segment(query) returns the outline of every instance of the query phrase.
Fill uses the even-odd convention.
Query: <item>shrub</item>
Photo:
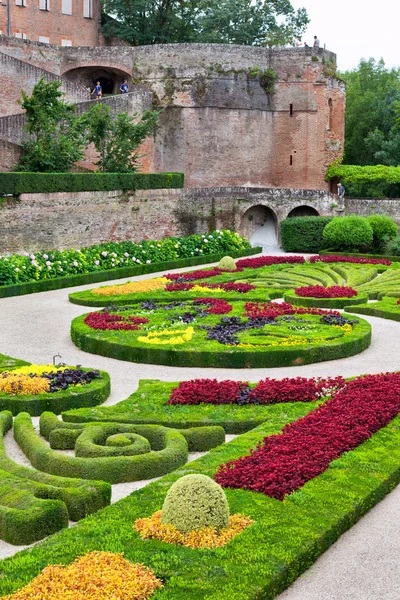
[[[355,216],[350,216],[346,217],[337,217],[327,224],[323,232],[323,238],[325,247],[338,251],[347,251],[358,250],[370,246],[373,242],[373,229],[366,218]]]
[[[304,252],[308,253],[319,252],[323,247],[323,231],[326,225],[332,221],[332,217],[320,217],[299,217],[289,218],[281,222],[281,230],[282,248],[287,252]]]
[[[221,487],[208,476],[200,474],[191,474],[180,478],[170,488],[164,501],[161,520],[163,524],[169,524],[174,526],[182,533],[187,533],[191,531],[200,530],[205,527],[211,527],[219,531],[229,525],[229,507],[225,493]]]
[[[229,256],[224,256],[220,261],[218,265],[218,268],[224,271],[236,271],[237,267],[235,262],[233,258]]]
[[[397,237],[398,233],[398,227],[392,218],[384,215],[379,215],[378,214],[367,217],[368,222],[372,228],[373,232],[373,251],[382,252],[387,242]]]
[[[386,247],[386,251],[389,255],[396,256],[400,256],[400,237],[396,237],[388,242]]]

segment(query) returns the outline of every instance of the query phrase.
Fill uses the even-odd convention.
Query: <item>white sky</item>
[[[367,59],[372,57],[378,60],[382,57],[388,68],[400,66],[399,32],[400,22],[400,0],[290,0],[295,9],[302,7],[306,8],[311,22],[303,38],[311,46],[315,34],[320,38],[322,48],[325,43],[327,49],[337,54],[338,67],[341,71],[356,68],[361,58]]]

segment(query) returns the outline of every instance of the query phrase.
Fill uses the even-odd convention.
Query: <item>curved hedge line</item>
[[[144,264],[134,267],[124,267],[116,269],[93,272],[89,273],[72,275],[64,277],[0,286],[0,298],[4,298],[71,287],[101,282],[163,271],[186,267],[201,265],[218,261],[226,255],[227,251],[222,253],[190,258],[183,258],[150,264]],[[229,251],[229,254],[234,258],[253,255],[262,252],[262,247],[255,247],[241,251]]]
[[[107,331],[95,331],[89,328],[84,322],[85,314],[74,319],[71,324],[71,339],[82,351],[132,362],[188,367],[248,368],[269,367],[294,366],[344,358],[357,354],[369,347],[371,340],[371,326],[365,321],[361,321],[355,326],[357,331],[347,336],[323,345],[290,348],[274,347],[264,351],[253,351],[247,348],[240,351],[234,348],[230,351],[226,350],[224,352],[201,350],[182,350],[150,347],[149,345],[120,343],[107,339]]]
[[[356,307],[350,306],[346,308],[349,312],[359,314],[367,315],[375,317],[387,319],[400,322],[400,305],[397,305],[397,297],[391,297],[385,296],[382,300],[374,303],[361,305]]]
[[[334,309],[343,309],[348,306],[353,305],[362,304],[368,301],[368,293],[360,293],[356,296],[351,298],[326,298],[304,297],[297,296],[294,292],[289,292],[284,294],[284,301],[299,306],[303,306],[319,308]]]
[[[111,487],[107,482],[93,481],[84,481],[80,479],[65,478],[49,475],[21,465],[8,458],[4,445],[3,437],[12,428],[13,418],[9,411],[0,412],[0,538],[11,544],[30,544],[68,526],[68,520],[77,521],[106,506],[110,503],[111,495]]]
[[[109,397],[111,386],[109,374],[100,370],[100,378],[94,380],[88,384],[76,387],[72,386],[65,390],[52,393],[46,393],[35,395],[21,395],[11,396],[5,393],[0,393],[0,411],[6,410],[11,412],[15,416],[22,412],[26,412],[33,416],[39,416],[45,411],[51,411],[57,414],[69,409],[75,408],[92,407],[103,403]],[[82,369],[87,372],[90,369]]]
[[[188,456],[188,445],[183,435],[177,431],[154,425],[132,425],[109,423],[93,424],[94,434],[100,437],[104,435],[108,436],[123,432],[136,433],[148,439],[153,451],[143,455],[125,456],[115,456],[88,458],[65,455],[50,448],[35,431],[30,416],[26,413],[21,413],[15,418],[14,427],[14,437],[35,468],[45,472],[66,477],[77,477],[85,479],[94,479],[116,483],[154,478],[165,474],[186,463]]]

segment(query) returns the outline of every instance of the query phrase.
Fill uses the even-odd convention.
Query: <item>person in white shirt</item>
[[[296,47],[302,47],[303,43],[302,45],[301,37],[298,37],[296,41]]]
[[[313,47],[315,48],[319,48],[320,46],[320,41],[317,36],[314,36],[314,42]]]

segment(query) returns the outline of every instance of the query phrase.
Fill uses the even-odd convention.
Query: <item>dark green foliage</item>
[[[325,227],[332,219],[332,217],[294,217],[283,220],[280,225],[281,231],[282,248],[287,252],[298,252],[311,253],[318,252],[324,247],[322,234]]]
[[[371,226],[373,231],[373,251],[378,253],[383,251],[387,243],[398,236],[398,227],[393,219],[385,215],[376,214],[367,217],[368,222]]]
[[[50,393],[46,393],[34,395],[23,395],[11,396],[8,394],[0,392],[0,410],[9,410],[14,416],[21,412],[27,412],[32,416],[40,416],[42,412],[50,410],[58,414],[70,408],[77,408],[95,406],[103,403],[108,397],[110,393],[110,378],[107,372],[100,371],[101,377],[93,380],[90,384],[76,387],[71,387],[66,390]]]
[[[385,249],[387,253],[388,253],[392,256],[390,258],[393,260],[399,260],[400,254],[400,237],[396,237],[388,242]]]
[[[185,42],[208,43],[227,43],[251,45],[283,46],[294,41],[296,37],[302,34],[309,21],[306,10],[302,8],[295,10],[289,0],[282,0],[271,2],[264,0],[223,0],[219,2],[212,0],[191,0],[187,2],[180,2],[176,0],[132,0],[128,2],[121,0],[106,0],[103,4],[104,15],[103,20],[103,32],[107,35],[115,35],[123,38],[133,45]]]
[[[263,495],[243,490],[226,490],[231,513],[240,513],[250,517],[256,522],[224,548],[211,551],[200,551],[150,540],[143,541],[132,528],[135,520],[160,510],[170,485],[185,474],[200,473],[213,477],[220,464],[245,455],[267,436],[280,432],[283,426],[281,413],[275,411],[261,426],[153,483],[80,523],[75,527],[53,536],[34,548],[2,561],[1,566],[0,594],[8,594],[20,588],[37,576],[45,565],[57,563],[68,564],[76,557],[92,550],[122,552],[130,562],[141,562],[152,568],[165,584],[160,596],[166,600],[179,600],[213,598],[220,600],[254,600],[262,598],[271,600],[303,572],[332,544],[364,514],[394,488],[400,479],[400,449],[398,441],[399,417],[356,449],[335,460],[327,470],[281,502]],[[285,405],[288,421],[292,421],[304,415],[304,405]],[[240,573],[240,577],[233,577],[232,573]]]
[[[68,519],[79,520],[109,504],[111,496],[111,486],[105,482],[85,481],[78,479],[67,479],[50,475],[19,465],[8,458],[4,449],[3,437],[12,426],[12,416],[10,412],[1,412],[0,417],[0,537],[11,544],[28,544],[43,538],[68,525]]]
[[[355,216],[347,216],[345,217],[336,217],[326,226],[323,232],[323,237],[324,245],[331,250],[344,251],[359,250],[372,245],[373,239],[373,231],[371,226],[366,218]]]
[[[92,191],[129,190],[143,189],[184,188],[184,175],[180,173],[160,173],[156,174],[138,173],[22,173],[11,173],[5,172],[0,174],[0,195],[10,195],[17,196],[23,193],[46,193]]]
[[[351,298],[323,298],[303,297],[297,296],[294,292],[284,293],[284,301],[299,306],[303,306],[332,309],[343,309],[348,306],[353,305],[362,304],[368,301],[368,293],[360,293],[356,296]]]

